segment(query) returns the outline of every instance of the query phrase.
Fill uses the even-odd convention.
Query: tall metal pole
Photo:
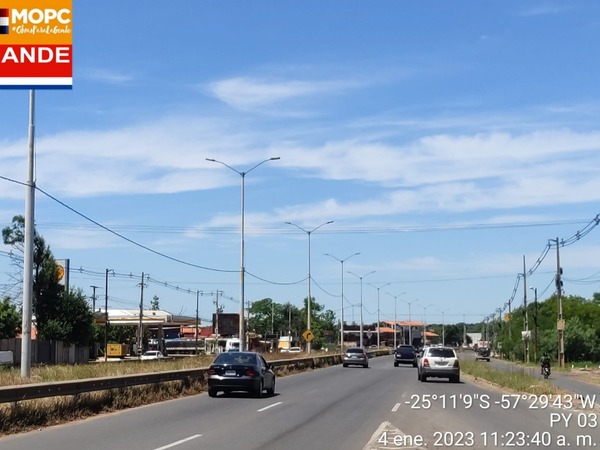
[[[312,300],[311,293],[311,234],[323,226],[333,223],[333,221],[327,221],[316,227],[311,230],[307,230],[301,227],[294,223],[287,221],[286,224],[291,225],[299,229],[304,232],[308,234],[308,289],[307,312],[307,330],[311,330],[311,314],[312,316],[311,307]],[[311,343],[310,340],[307,344],[307,353],[311,354]]]
[[[362,276],[360,276],[354,273],[349,271],[348,273],[349,273],[359,278],[360,282],[360,328],[359,345],[362,349],[363,345],[363,278],[373,273],[375,273],[375,271],[368,272],[368,273]]]
[[[197,356],[198,352],[198,340],[199,318],[199,300],[200,292],[201,291],[197,290],[196,295],[196,307],[195,328],[195,353]],[[218,344],[218,339],[217,341],[217,346]]]
[[[379,287],[378,287],[372,284],[370,285],[377,289],[377,343],[378,349],[380,346],[380,289],[387,286],[391,284],[392,283],[386,283]]]
[[[22,332],[21,351],[21,378],[29,378],[31,369],[31,343],[32,321],[33,285],[33,268],[34,240],[35,228],[34,224],[35,196],[35,180],[34,176],[35,154],[35,148],[34,144],[35,134],[34,114],[35,98],[35,91],[30,89],[30,99],[28,139],[29,140],[28,157],[28,177],[25,204],[25,222],[24,257],[23,290]]]
[[[397,347],[397,300],[395,297],[394,310],[394,349],[398,348]]]
[[[104,357],[105,363],[107,360],[108,337],[109,318],[108,309],[108,279],[109,269],[106,269],[105,278],[105,323],[104,346]]]
[[[138,356],[141,356],[142,352],[143,334],[143,303],[144,281],[144,274],[142,271],[141,282],[141,291],[140,302],[139,321],[137,351]]]
[[[206,158],[207,161],[219,163],[237,173],[241,176],[241,226],[240,259],[240,297],[239,320],[239,329],[240,351],[245,351],[247,347],[246,343],[245,320],[245,310],[244,306],[245,300],[245,241],[245,192],[245,175],[266,162],[280,159],[280,157],[273,157],[260,162],[245,172],[240,171],[221,161],[210,158]]]
[[[397,348],[398,344],[397,343],[397,330],[398,326],[397,319],[397,298],[401,295],[407,294],[405,293],[407,292],[403,292],[397,295],[394,295],[388,292],[387,294],[394,298],[395,301],[394,306],[394,348]],[[402,341],[403,345],[405,342],[404,329],[402,329],[403,331]],[[409,304],[409,321],[410,319],[410,302]]]
[[[239,329],[240,351],[245,351],[247,348],[245,322],[245,242],[245,177],[246,173],[241,171],[241,227],[240,270],[240,297],[239,320]]]
[[[327,253],[326,255],[331,257],[335,259],[341,263],[341,301],[340,324],[340,344],[342,354],[344,349],[344,262],[353,257],[360,254],[360,252],[352,254],[343,259],[340,259],[333,255]]]

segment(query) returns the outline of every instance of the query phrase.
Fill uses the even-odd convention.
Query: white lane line
[[[176,446],[181,444],[192,440],[202,436],[201,434],[197,434],[181,440],[172,443],[155,449],[153,450],[165,450]]]
[[[263,408],[257,410],[257,412],[262,412],[271,408],[279,405],[283,403],[282,402],[279,402],[272,404]]]
[[[401,407],[401,403],[396,403],[392,409],[391,412],[393,413],[397,412],[400,407]]]

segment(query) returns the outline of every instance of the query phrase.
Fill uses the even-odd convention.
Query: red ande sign
[[[12,0],[0,0],[0,88],[26,89],[72,89],[72,0],[38,0],[34,1]]]

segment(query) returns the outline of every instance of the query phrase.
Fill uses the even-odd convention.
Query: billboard
[[[72,45],[72,0],[0,0],[0,89],[72,89],[72,64],[73,60]]]

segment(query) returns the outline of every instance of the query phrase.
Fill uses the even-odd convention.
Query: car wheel
[[[255,395],[255,397],[260,398],[263,396],[264,386],[264,382],[265,381],[261,380],[259,385],[257,389],[254,393]]]
[[[394,362],[394,367],[398,367],[398,363],[396,362]]]
[[[369,367],[368,362],[367,364],[363,364],[365,365],[362,367],[367,368]]]
[[[422,374],[421,377],[420,381],[422,382],[426,382],[427,380],[427,376],[426,376]]]
[[[421,375],[420,371],[417,371],[417,377],[418,381],[421,381]]]
[[[349,366],[347,364],[343,364],[343,367],[346,368]]]
[[[218,391],[217,390],[213,388],[209,388],[208,393],[209,397],[213,397],[213,398],[217,396]]]
[[[487,362],[490,362],[490,358],[487,358]]]
[[[451,378],[451,382],[455,383],[459,383],[460,381],[460,375],[457,375]]]
[[[269,388],[267,389],[267,393],[269,396],[273,396],[275,393],[275,378],[273,378],[272,384],[271,388]]]

